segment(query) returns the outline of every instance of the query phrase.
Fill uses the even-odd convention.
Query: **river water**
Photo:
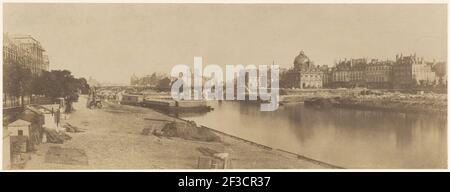
[[[305,107],[302,103],[281,105],[275,112],[261,112],[259,105],[255,104],[226,101],[220,103],[215,101],[210,104],[215,110],[202,114],[192,114],[180,116],[185,119],[193,120],[199,124],[230,134],[275,148],[282,149],[322,161],[347,168],[447,168],[447,123],[446,114],[440,115],[359,110],[336,108],[321,109]]]

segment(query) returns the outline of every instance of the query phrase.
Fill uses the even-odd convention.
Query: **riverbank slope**
[[[402,93],[394,91],[386,90],[351,89],[325,89],[321,90],[291,90],[285,91],[285,95],[281,95],[280,104],[306,102],[310,104],[322,106],[327,103],[331,104],[327,106],[358,109],[378,110],[404,112],[428,112],[445,114],[447,111],[447,94],[439,94],[430,92],[428,93],[420,92],[415,94],[407,93]]]
[[[33,152],[31,160],[27,162],[25,169],[192,169],[197,168],[198,158],[203,155],[200,149],[206,148],[223,153],[228,153],[232,163],[229,168],[238,169],[272,169],[276,168],[289,169],[296,168],[300,169],[315,168],[322,169],[335,167],[319,163],[314,160],[277,150],[260,147],[224,134],[215,133],[221,138],[221,142],[206,142],[176,138],[159,137],[152,134],[142,135],[142,129],[154,127],[155,123],[145,119],[156,119],[174,121],[181,121],[180,119],[174,118],[147,108],[129,106],[107,103],[103,109],[90,110],[85,107],[85,98],[80,96],[80,101],[74,105],[76,110],[68,119],[63,121],[62,124],[69,123],[74,126],[82,128],[85,132],[73,133],[68,133],[73,138],[62,144],[47,143],[37,146],[37,150]],[[66,161],[55,161],[52,157],[55,148],[64,149],[72,152],[67,154]]]

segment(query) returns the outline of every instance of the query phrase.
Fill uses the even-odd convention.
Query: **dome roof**
[[[294,61],[294,64],[303,64],[309,62],[309,58],[305,55],[303,51],[301,51],[298,56],[297,55]]]
[[[295,68],[301,68],[309,66],[310,61],[308,57],[304,54],[303,50],[301,51],[300,51],[299,55],[295,57],[294,64]]]

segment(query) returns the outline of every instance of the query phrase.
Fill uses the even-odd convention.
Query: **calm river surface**
[[[260,105],[234,102],[210,102],[215,111],[203,114],[180,116],[185,119],[193,120],[199,124],[233,135],[276,148],[282,149],[346,168],[447,168],[447,125],[446,114],[440,115],[357,110],[336,108],[322,109],[309,108],[300,103],[281,106],[275,112],[260,112]]]

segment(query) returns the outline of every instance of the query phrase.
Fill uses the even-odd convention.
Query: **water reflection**
[[[282,106],[274,112],[259,112],[259,105],[234,102],[223,102],[221,103],[211,103],[215,110],[206,114],[194,115],[190,114],[189,117],[183,117],[218,130],[270,146],[294,152],[341,166],[352,168],[445,168],[447,160],[447,124],[446,115],[435,115],[411,113],[405,113],[343,109],[336,108],[324,109],[307,108],[302,104],[293,104]]]

